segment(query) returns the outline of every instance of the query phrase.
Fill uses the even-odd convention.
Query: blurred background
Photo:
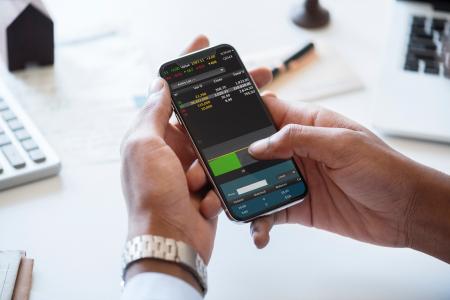
[[[0,249],[11,248],[24,249],[36,259],[31,300],[60,299],[118,299],[120,295],[120,257],[126,230],[125,206],[121,194],[119,172],[119,148],[120,142],[161,64],[177,56],[197,34],[205,34],[210,38],[211,44],[228,43],[234,46],[242,56],[257,65],[254,58],[269,50],[301,46],[311,40],[320,45],[327,45],[357,82],[351,91],[317,99],[312,102],[335,110],[371,128],[370,103],[375,98],[382,57],[390,30],[393,0],[323,0],[321,4],[331,12],[331,23],[321,30],[304,30],[293,24],[289,17],[300,4],[298,0],[222,1],[194,1],[46,0],[46,4],[55,25],[55,62],[53,67],[33,68],[9,74],[2,64],[0,74],[61,158],[63,166],[60,176],[21,188],[0,192]],[[251,243],[248,225],[235,225],[221,215],[215,250],[209,269],[210,290],[207,299],[450,299],[450,270],[447,264],[408,249],[389,249],[365,244],[313,229],[296,226],[283,226],[275,228],[269,248],[257,251]],[[403,153],[432,167],[448,172],[450,168],[449,145],[382,136],[388,143]],[[285,101],[297,101],[293,95]]]

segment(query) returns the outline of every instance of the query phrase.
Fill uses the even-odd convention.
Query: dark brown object
[[[329,12],[320,5],[319,0],[305,0],[304,4],[297,9],[294,13],[292,17],[292,21],[297,25],[301,27],[311,29],[323,27],[328,24],[330,20],[330,16]]]
[[[0,0],[0,53],[3,57],[10,71],[20,70],[25,68],[29,65],[52,65],[54,62],[54,25],[41,0],[18,1],[8,0]]]

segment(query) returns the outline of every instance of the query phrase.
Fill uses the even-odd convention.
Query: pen
[[[283,71],[285,71],[289,69],[289,64],[294,61],[298,60],[302,58],[309,53],[314,49],[314,44],[311,42],[289,57],[285,60],[283,62],[281,66],[273,68],[272,71],[273,78],[275,78]]]

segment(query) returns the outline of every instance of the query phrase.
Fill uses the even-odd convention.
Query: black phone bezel
[[[221,201],[225,206],[230,217],[239,222],[248,222],[259,217],[276,211],[282,207],[288,206],[293,203],[304,199],[308,193],[308,186],[298,166],[293,158],[290,159],[293,163],[298,174],[305,186],[305,190],[302,195],[293,198],[292,200],[273,207],[257,214],[250,215],[244,219],[239,218],[233,214],[228,205],[227,200],[214,180],[214,176],[205,158],[192,137],[187,126],[185,125],[185,121],[179,112],[173,100],[172,91],[169,84],[169,87],[172,99],[172,107],[179,121],[187,131],[194,146],[196,151],[200,157],[202,164],[206,169],[208,176],[216,190]],[[272,125],[278,131],[279,129],[274,122],[272,117],[262,98],[256,85],[246,68],[236,50],[234,47],[228,44],[220,44],[215,46],[200,50],[183,56],[165,63],[159,68],[159,74],[162,78],[162,73],[165,67],[174,63],[181,64],[186,61],[189,61],[193,59],[206,56],[210,53],[215,53],[217,48],[226,47],[230,47],[234,52],[238,61],[245,73],[251,80],[253,87],[257,92],[256,95]]]

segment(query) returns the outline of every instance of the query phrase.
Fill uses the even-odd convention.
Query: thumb
[[[290,110],[292,110],[290,106],[287,102],[281,101],[280,101],[274,93],[265,91],[267,92],[263,92],[262,98],[275,124],[279,127],[281,127],[282,123],[286,117],[286,116]]]
[[[325,163],[329,168],[339,168],[346,164],[346,160],[349,156],[349,151],[354,148],[358,133],[352,130],[340,128],[331,128],[307,126],[295,124],[289,124],[273,135],[265,139],[253,143],[249,148],[249,153],[257,159],[288,159],[295,155],[306,158]]]
[[[171,96],[167,82],[161,78],[156,78],[151,85],[147,101],[140,113],[138,119],[138,127],[152,134],[162,137],[165,135],[165,131],[169,122],[170,117],[172,113]]]

